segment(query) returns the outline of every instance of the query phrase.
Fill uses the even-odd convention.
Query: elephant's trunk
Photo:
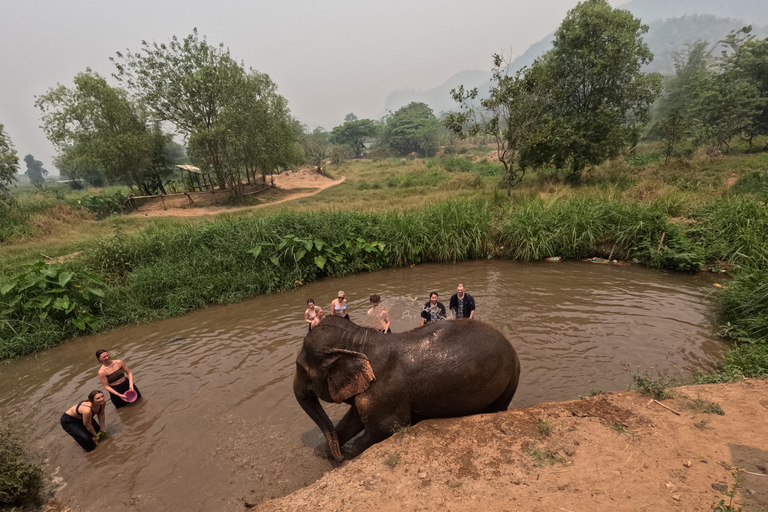
[[[321,430],[325,437],[332,456],[337,461],[342,461],[344,458],[341,452],[337,434],[331,421],[321,405],[317,395],[310,387],[311,382],[304,369],[298,367],[294,380],[294,393],[298,402],[302,408],[318,426]]]

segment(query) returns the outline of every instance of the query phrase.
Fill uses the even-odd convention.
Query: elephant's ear
[[[340,349],[334,349],[329,353],[331,360],[327,367],[328,388],[332,399],[335,403],[339,403],[368,389],[375,376],[371,367],[368,357],[363,353]]]

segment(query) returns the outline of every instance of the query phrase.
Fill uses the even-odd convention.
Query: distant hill
[[[741,0],[725,3],[708,0],[633,0],[617,7],[629,10],[649,25],[649,31],[644,38],[655,57],[653,62],[646,67],[646,71],[668,74],[674,72],[674,54],[684,49],[688,45],[701,39],[713,44],[722,39],[732,30],[737,30],[748,24],[753,25],[753,33],[762,38],[768,36],[768,0]],[[450,90],[460,85],[470,88],[477,86],[482,95],[490,86],[491,71],[460,71],[437,87],[425,90],[401,90],[392,92],[385,100],[385,109],[393,111],[412,101],[419,101],[429,104],[436,113],[452,110],[457,106],[450,96]],[[550,49],[554,37],[554,32],[529,48],[514,60],[511,67],[515,70],[532,64],[536,58]],[[738,19],[727,17],[736,15]]]

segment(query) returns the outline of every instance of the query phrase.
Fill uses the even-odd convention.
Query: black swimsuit
[[[60,419],[60,423],[63,429],[85,450],[89,452],[96,448],[96,444],[93,440],[91,434],[83,423],[83,415],[79,412],[79,408],[84,402],[79,402],[76,407],[75,413],[79,415],[79,418],[73,417],[65,412]],[[93,406],[91,406],[93,413],[91,421],[91,425],[96,433],[101,431],[100,426],[96,420],[95,416],[97,413],[93,410]]]

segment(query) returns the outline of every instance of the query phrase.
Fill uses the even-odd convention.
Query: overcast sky
[[[164,42],[174,35],[184,38],[195,27],[213,44],[224,43],[236,59],[257,70],[269,74],[288,101],[293,115],[307,125],[331,127],[340,124],[349,111],[361,118],[382,116],[386,96],[395,89],[428,89],[438,85],[457,72],[469,69],[490,69],[491,53],[504,51],[514,56],[555,29],[578,0],[384,0],[267,1],[259,0],[178,0],[117,2],[101,0],[3,0],[0,11],[0,121],[12,139],[20,158],[30,152],[55,174],[52,159],[55,152],[40,128],[40,113],[33,107],[34,97],[59,83],[70,86],[74,75],[88,67],[108,77],[114,70],[109,57],[126,48],[137,50],[142,40]],[[611,0],[615,7],[625,0]]]

